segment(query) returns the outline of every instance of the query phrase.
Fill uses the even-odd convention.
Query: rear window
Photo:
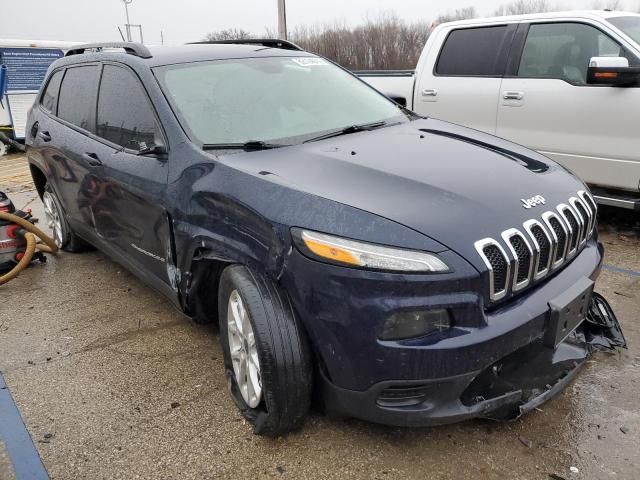
[[[61,80],[62,79],[63,71],[60,70],[54,73],[51,77],[42,96],[41,103],[42,107],[48,111],[55,114],[57,105],[58,94]]]
[[[441,51],[436,68],[436,74],[444,76],[503,76],[506,63],[506,52],[503,47],[507,34],[507,25],[504,26],[488,27],[453,30],[448,36]]]
[[[99,75],[99,67],[95,65],[84,66],[68,68],[64,76],[60,90],[57,116],[83,129],[91,132],[95,132],[95,110],[96,98]]]
[[[622,17],[607,18],[608,22],[612,24],[621,30],[639,45],[640,45],[640,16],[620,16]]]

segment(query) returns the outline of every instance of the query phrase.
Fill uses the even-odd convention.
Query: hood
[[[272,179],[288,186],[381,216],[422,233],[480,265],[473,243],[485,237],[499,238],[502,231],[512,227],[522,229],[522,222],[532,218],[538,219],[545,210],[554,210],[557,204],[565,202],[585,185],[556,163],[533,151],[481,132],[434,119],[423,119],[395,126],[289,147],[260,152],[244,153],[219,157],[225,164],[258,175],[268,173],[276,177]],[[535,206],[524,208],[523,200],[544,196],[544,204],[534,201]]]

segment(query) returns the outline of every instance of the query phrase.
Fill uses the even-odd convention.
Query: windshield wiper
[[[266,150],[289,146],[284,144],[275,144],[262,141],[248,141],[243,143],[231,143],[209,144],[203,144],[202,148],[205,150],[218,150],[231,149],[254,150]]]
[[[350,126],[318,136],[304,141],[303,143],[307,143],[321,140],[339,136],[351,134],[359,132],[372,130],[378,128],[389,125],[386,121],[380,121],[376,122]]]

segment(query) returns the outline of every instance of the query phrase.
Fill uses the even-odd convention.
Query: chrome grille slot
[[[531,276],[533,264],[533,250],[522,233],[516,229],[510,229],[501,234],[515,260],[512,286],[513,291],[517,291],[525,287],[529,284]]]
[[[498,301],[511,294],[519,291],[549,275],[549,273],[561,267],[577,254],[591,237],[596,224],[596,205],[589,193],[581,189],[576,196],[569,197],[567,203],[559,203],[553,211],[546,211],[538,218],[529,219],[522,224],[523,231],[516,228],[510,228],[502,232],[497,240],[489,237],[475,243],[474,246],[487,267],[489,276],[489,297],[492,302]]]
[[[560,204],[557,209],[568,230],[568,244],[566,257],[571,258],[576,253],[579,242],[580,226],[575,214],[573,212],[566,204]]]
[[[552,212],[545,212],[542,217],[549,230],[551,233],[554,240],[554,246],[552,258],[552,269],[558,268],[564,261],[566,254],[568,235],[568,231],[557,215]]]
[[[578,192],[578,196],[582,201],[583,205],[587,208],[590,218],[587,234],[589,236],[592,234],[596,224],[597,214],[597,206],[595,202],[589,194],[586,191],[582,190]]]
[[[583,245],[586,241],[588,237],[590,232],[589,228],[591,221],[591,219],[586,207],[581,200],[575,197],[570,198],[570,203],[581,220],[582,225],[581,226],[580,245]]]
[[[551,262],[553,258],[554,248],[553,238],[547,232],[540,222],[536,220],[529,220],[523,224],[525,230],[529,233],[532,247],[535,257],[533,270],[534,274],[533,280],[537,280],[545,276],[551,268]]]
[[[504,250],[498,242],[490,238],[486,238],[475,243],[475,247],[489,270],[489,278],[490,298],[493,302],[499,300],[506,296],[508,288],[508,283],[510,276],[510,263]]]

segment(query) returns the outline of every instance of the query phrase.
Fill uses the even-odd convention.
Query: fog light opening
[[[420,337],[442,332],[452,327],[451,314],[445,309],[436,309],[423,311],[401,312],[395,313],[386,320],[380,340],[402,340]]]

